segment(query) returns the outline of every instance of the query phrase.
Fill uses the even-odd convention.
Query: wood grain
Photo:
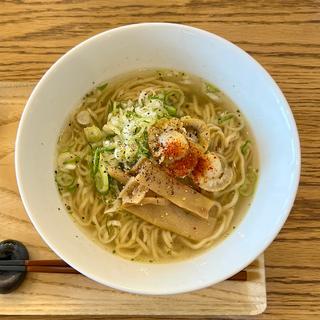
[[[319,0],[255,1],[180,1],[170,1],[164,0],[160,2],[143,0],[129,1],[52,1],[36,0],[34,1],[2,1],[0,11],[0,81],[37,81],[49,66],[66,51],[79,42],[97,33],[113,27],[129,23],[149,21],[164,21],[190,24],[218,34],[232,41],[254,56],[271,74],[278,83],[286,96],[294,114],[299,129],[302,151],[302,166],[300,187],[294,207],[287,222],[277,238],[266,251],[268,306],[267,311],[256,319],[320,319],[320,257],[319,253],[320,207],[319,197],[320,193],[320,75],[320,4]],[[10,109],[14,97],[1,102],[0,117],[0,134],[4,130],[14,132],[22,108],[15,110]],[[1,211],[12,218],[8,228],[14,238],[16,222],[23,226],[25,234],[29,233],[27,217],[19,221],[17,212],[10,209],[10,201],[16,201],[12,187],[4,190],[13,197],[1,200]],[[0,155],[1,161],[11,161],[7,155],[13,151],[13,142],[9,137],[1,141]],[[36,245],[40,248],[40,253],[52,258],[51,254],[39,238],[35,238],[30,244],[34,254],[37,255]],[[69,319],[88,319],[84,316]]]

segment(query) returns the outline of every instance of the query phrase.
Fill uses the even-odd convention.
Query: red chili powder
[[[173,141],[171,142],[165,146],[163,152],[166,158],[170,159],[174,159],[180,157],[184,154],[185,150],[185,149],[181,142],[177,141]]]
[[[196,166],[199,158],[201,155],[200,151],[197,148],[190,145],[189,150],[186,156],[179,160],[173,162],[173,163],[169,164],[167,168],[170,174],[176,177],[184,177],[190,174]]]
[[[201,177],[209,170],[212,168],[210,162],[206,156],[205,155],[201,155],[198,159],[198,161],[192,172],[192,175],[195,182],[198,182]]]

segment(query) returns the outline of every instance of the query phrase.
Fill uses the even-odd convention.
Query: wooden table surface
[[[299,130],[302,149],[302,169],[300,186],[295,204],[287,222],[275,241],[265,252],[267,282],[268,308],[264,314],[255,319],[320,319],[320,313],[320,133],[320,0],[291,1],[205,1],[199,0],[181,1],[140,1],[87,1],[57,0],[53,1],[35,0],[26,1],[2,0],[0,8],[0,81],[10,82],[27,81],[37,81],[54,61],[69,49],[83,40],[101,31],[125,24],[152,21],[159,21],[183,23],[208,30],[224,37],[244,49],[262,64],[280,85],[293,111]],[[48,317],[14,317],[14,319],[48,319]],[[63,319],[87,319],[84,317],[63,317]],[[0,118],[0,124],[4,124],[6,117]],[[91,319],[100,319],[104,317],[91,317]],[[3,316],[1,319],[11,318]]]

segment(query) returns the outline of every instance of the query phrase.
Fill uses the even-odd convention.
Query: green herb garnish
[[[177,109],[175,107],[171,106],[165,106],[165,107],[167,111],[170,116],[175,117],[177,114]]]
[[[97,88],[98,90],[102,91],[107,87],[108,83],[104,83],[106,84],[99,85]]]
[[[233,118],[233,115],[226,115],[218,119],[218,123],[221,124]]]
[[[245,142],[241,147],[241,153],[244,155],[246,155],[248,151],[249,147],[249,146],[251,143],[251,141],[250,140],[246,140]]]
[[[213,94],[220,92],[220,90],[216,87],[213,85],[209,83],[205,83],[207,92],[210,93],[215,93]]]

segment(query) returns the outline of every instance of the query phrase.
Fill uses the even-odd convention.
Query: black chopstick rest
[[[25,246],[21,242],[14,240],[5,240],[0,242],[0,259],[4,264],[9,260],[14,260],[14,266],[20,268],[24,268],[23,271],[14,270],[8,271],[4,271],[0,269],[0,293],[3,294],[9,293],[19,287],[23,281],[26,275],[26,268],[22,265],[17,266],[15,262],[20,261],[29,260],[29,255],[27,250]],[[10,267],[7,265],[2,266],[5,268]]]

